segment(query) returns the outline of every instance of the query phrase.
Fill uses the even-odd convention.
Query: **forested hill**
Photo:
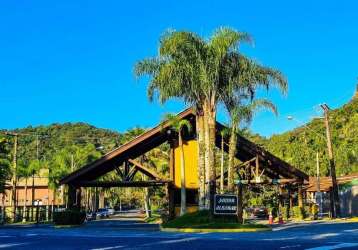
[[[4,132],[13,132],[18,134],[18,150],[17,157],[20,165],[28,165],[37,158],[37,150],[40,161],[45,161],[49,162],[53,161],[55,156],[61,154],[65,155],[73,154],[76,162],[76,156],[79,165],[91,160],[86,155],[92,155],[92,158],[97,158],[101,155],[112,150],[145,130],[138,128],[132,129],[123,134],[106,129],[97,128],[91,125],[84,123],[65,123],[63,124],[52,124],[47,126],[29,127],[9,131],[1,130],[0,137],[5,138],[9,156],[9,159],[12,159],[13,150],[13,144],[14,140],[12,136],[4,136]],[[88,158],[83,161],[82,158]]]
[[[275,155],[282,158],[310,175],[315,175],[316,171],[316,152],[319,152],[322,175],[327,174],[328,168],[326,137],[325,131],[324,120],[317,118],[306,124],[306,125],[285,133],[273,136],[267,139],[256,136],[253,140],[259,143]],[[330,122],[336,166],[337,176],[354,172],[358,172],[358,97],[356,97],[339,109],[330,111]]]
[[[134,128],[122,134],[114,131],[98,128],[85,123],[66,123],[64,124],[54,124],[47,126],[29,127],[6,132],[15,132],[19,134],[18,139],[18,162],[25,167],[37,158],[37,148],[39,153],[39,159],[50,165],[69,165],[71,160],[70,155],[74,155],[75,169],[93,160],[108,152],[145,131],[140,128]],[[316,167],[316,152],[319,152],[322,176],[328,173],[328,162],[327,158],[324,121],[321,119],[314,119],[306,125],[285,133],[266,138],[248,133],[243,135],[259,144],[277,156],[283,159],[302,170],[310,175],[315,175]],[[349,174],[347,173],[358,172],[358,98],[356,98],[340,108],[330,112],[330,121],[333,143],[338,175]],[[0,137],[7,139],[8,160],[12,159],[13,138],[9,136],[4,136],[5,130],[1,130]],[[71,171],[67,168],[66,172]],[[59,173],[60,176],[65,173]]]

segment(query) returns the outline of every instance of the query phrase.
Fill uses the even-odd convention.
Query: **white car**
[[[102,208],[98,209],[96,213],[96,217],[101,218],[107,217],[107,218],[109,217],[109,213],[107,208]]]
[[[110,216],[114,215],[115,211],[113,208],[109,208],[107,209],[108,211],[108,215]]]

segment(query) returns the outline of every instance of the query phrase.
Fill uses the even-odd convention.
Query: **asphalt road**
[[[134,220],[125,220],[104,220],[91,222],[84,226],[75,228],[56,229],[50,226],[28,227],[0,227],[0,249],[100,249],[104,250],[117,249],[173,249],[178,250],[191,249],[273,249],[280,249],[284,250],[289,249],[313,249],[317,250],[336,249],[358,249],[358,223],[331,223],[323,222],[308,224],[291,224],[275,227],[272,232],[249,233],[166,233],[158,231],[158,226],[141,223]]]

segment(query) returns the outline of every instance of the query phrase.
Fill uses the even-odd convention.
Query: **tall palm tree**
[[[233,168],[237,145],[237,138],[236,134],[241,122],[251,123],[255,110],[259,108],[266,108],[272,111],[276,114],[276,108],[270,101],[263,99],[258,99],[253,101],[256,95],[257,89],[261,87],[265,88],[267,90],[275,86],[283,93],[285,94],[288,86],[287,81],[280,71],[272,68],[263,66],[241,54],[235,53],[228,53],[224,59],[220,69],[220,73],[222,84],[225,88],[221,97],[224,104],[229,114],[231,122],[231,133],[229,145],[228,174],[228,191],[233,192]],[[234,93],[231,86],[235,86],[236,90]]]
[[[179,119],[176,115],[170,114],[166,114],[164,119],[169,122],[171,129],[177,133],[178,135],[178,145],[180,149],[180,169],[181,191],[181,199],[180,214],[181,216],[185,214],[186,212],[186,192],[185,173],[185,158],[184,151],[183,132],[185,128],[186,128],[189,133],[192,129],[191,123],[187,120],[183,119]]]
[[[251,37],[246,33],[229,28],[218,28],[207,41],[192,32],[181,32],[169,31],[163,35],[160,41],[159,55],[153,58],[145,59],[137,63],[135,67],[135,76],[147,75],[151,76],[148,90],[148,94],[151,101],[156,95],[161,103],[173,98],[179,98],[191,105],[195,106],[198,112],[197,119],[203,123],[198,123],[197,130],[199,145],[199,155],[198,160],[200,181],[199,192],[201,196],[204,189],[206,194],[205,206],[213,211],[213,202],[216,186],[215,155],[214,151],[216,135],[216,110],[218,103],[225,101],[224,97],[228,93],[233,96],[238,95],[242,90],[245,83],[249,93],[254,93],[258,85],[268,88],[275,85],[287,88],[287,82],[279,71],[263,67],[257,64],[252,64],[250,60],[242,60],[239,51],[239,45],[244,42],[251,43]],[[202,182],[205,174],[206,182],[210,184],[205,188]],[[199,197],[199,204],[202,205],[202,197]],[[244,78],[240,75],[245,71]]]
[[[224,129],[220,131],[221,141],[221,156],[220,173],[220,193],[223,194],[224,192],[224,150],[225,138],[230,134],[230,130],[228,128],[224,128]]]
[[[245,33],[236,31],[228,28],[219,28],[213,35],[210,40],[206,41],[194,33],[190,32],[181,32],[169,31],[163,35],[160,41],[159,57],[145,59],[136,64],[135,69],[135,76],[149,75],[152,76],[148,89],[148,94],[151,100],[156,94],[162,103],[171,98],[181,98],[187,103],[196,106],[198,123],[197,130],[199,145],[199,158],[198,156],[200,182],[199,191],[200,196],[202,196],[204,187],[206,192],[206,206],[212,203],[215,191],[215,156],[214,152],[215,142],[216,116],[216,108],[217,104],[220,100],[220,96],[224,86],[220,80],[220,70],[221,64],[227,53],[237,51],[239,43],[245,41],[251,41],[250,37]],[[205,188],[203,184],[204,170],[207,174],[207,182],[210,178],[210,187]],[[199,197],[199,203],[202,203],[203,197]],[[234,85],[231,89],[235,91]]]
[[[240,126],[244,123],[249,124],[252,120],[255,113],[258,109],[263,108],[271,111],[277,115],[277,108],[273,103],[268,100],[264,99],[257,99],[245,104],[241,103],[237,103],[237,105],[231,109],[229,111],[231,122],[231,129],[229,143],[228,171],[228,191],[231,192],[233,191],[233,174],[234,162],[235,156],[237,152],[237,134]]]

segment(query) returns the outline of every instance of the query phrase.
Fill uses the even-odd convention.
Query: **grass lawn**
[[[197,211],[199,212],[189,213],[175,219],[161,225],[164,228],[183,228],[206,229],[249,229],[264,228],[268,228],[268,225],[256,224],[241,224],[237,223],[235,217],[218,217],[210,219],[209,211]]]

